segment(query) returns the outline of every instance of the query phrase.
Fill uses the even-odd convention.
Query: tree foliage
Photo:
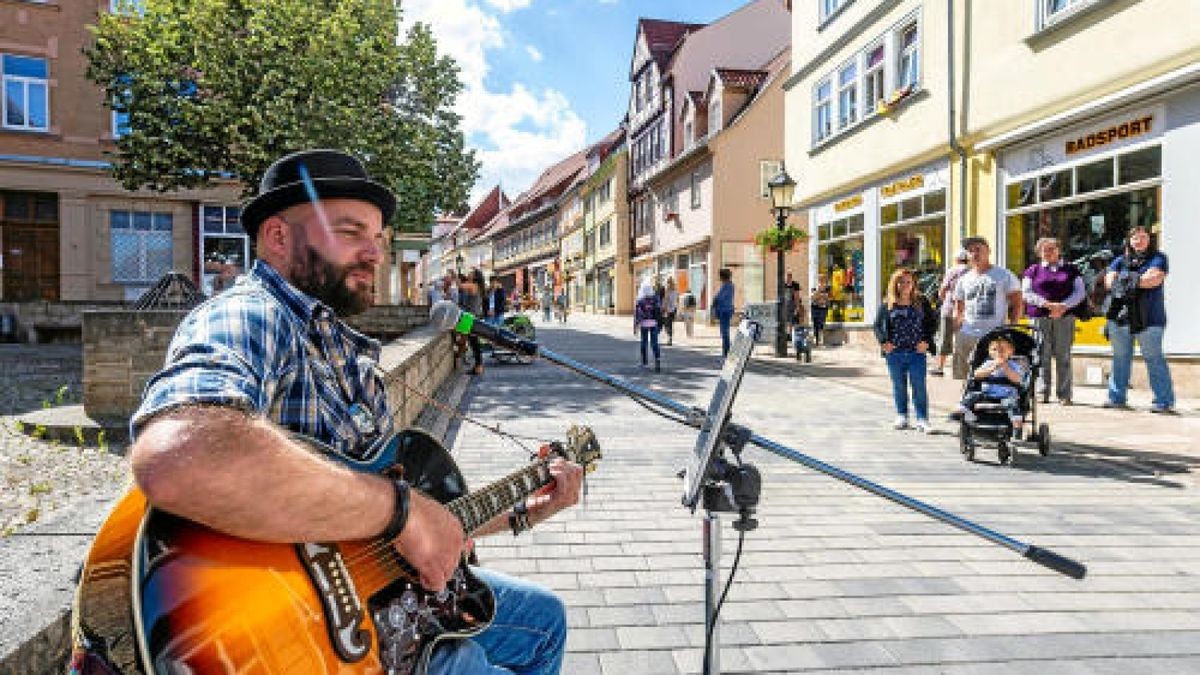
[[[124,188],[163,191],[211,186],[220,177],[236,177],[250,195],[272,160],[297,149],[322,147],[342,149],[362,158],[372,176],[391,187],[400,199],[395,224],[403,229],[425,229],[435,213],[461,209],[479,170],[473,151],[468,151],[453,104],[462,87],[455,61],[439,55],[429,26],[417,23],[400,40],[398,0],[142,0],[140,11],[121,11],[103,15],[94,29],[95,42],[85,50],[89,61],[88,76],[105,90],[111,108],[128,115],[130,131],[117,139],[112,172]]]

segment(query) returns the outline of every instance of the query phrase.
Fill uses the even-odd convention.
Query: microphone
[[[525,356],[536,356],[539,348],[536,342],[526,340],[511,332],[478,320],[473,314],[463,311],[453,301],[443,300],[434,304],[430,313],[431,323],[440,330],[452,330],[464,335],[479,337],[491,343]]]

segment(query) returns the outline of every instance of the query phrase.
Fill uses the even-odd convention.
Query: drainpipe
[[[962,240],[967,237],[966,216],[966,205],[967,191],[966,187],[967,169],[967,153],[957,139],[955,120],[956,111],[955,106],[956,99],[955,86],[955,48],[954,35],[955,31],[953,7],[956,0],[947,0],[947,75],[948,79],[947,108],[948,135],[950,148],[959,158],[959,207],[957,216],[960,248]]]

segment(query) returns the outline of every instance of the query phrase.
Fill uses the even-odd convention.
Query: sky
[[[474,148],[482,165],[480,176],[470,195],[472,206],[498,182],[510,198],[516,198],[545,169],[615,129],[624,115],[629,95],[628,74],[638,17],[707,24],[743,5],[747,0],[402,0],[403,21],[422,21],[431,25],[441,52],[457,59],[465,89],[457,103],[469,147]]]

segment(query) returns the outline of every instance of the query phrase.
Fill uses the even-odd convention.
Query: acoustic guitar
[[[425,675],[434,646],[443,641],[468,638],[484,630],[494,618],[495,600],[487,584],[473,574],[464,557],[446,588],[436,593],[421,588],[415,572],[389,542],[380,539],[326,543],[271,544],[232,537],[149,506],[141,493],[134,488],[118,503],[98,533],[81,576],[73,617],[74,672],[102,672],[206,675],[213,674],[298,675],[323,673]],[[461,521],[468,536],[551,481],[547,456],[475,492],[468,492],[465,481],[447,450],[426,432],[410,428],[389,439],[365,469],[405,478],[413,488],[445,505]],[[550,452],[592,470],[602,454],[590,428],[572,426],[566,444],[551,443]]]

